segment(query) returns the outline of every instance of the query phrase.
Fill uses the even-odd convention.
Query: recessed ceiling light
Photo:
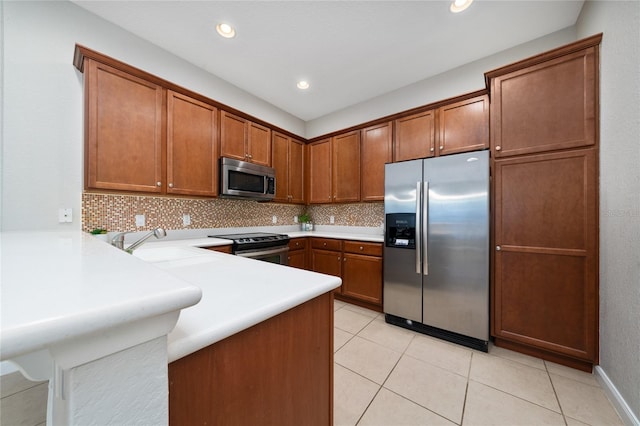
[[[224,23],[220,23],[216,25],[216,30],[220,36],[227,38],[233,38],[236,34],[235,30],[230,24]]]
[[[473,1],[474,0],[454,0],[451,5],[449,10],[453,13],[458,13],[463,11],[469,7]]]
[[[302,90],[305,90],[309,88],[310,86],[308,82],[303,80],[302,80],[297,83],[297,87]]]

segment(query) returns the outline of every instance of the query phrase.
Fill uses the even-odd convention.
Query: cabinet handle
[[[168,184],[169,188],[173,188],[173,184],[171,183]]]
[[[501,146],[496,146],[496,151],[500,151],[501,150]]]
[[[161,182],[159,180],[157,183],[156,181],[156,186],[160,187],[161,186]]]
[[[497,245],[499,246],[496,246],[496,251],[501,251],[501,246]]]

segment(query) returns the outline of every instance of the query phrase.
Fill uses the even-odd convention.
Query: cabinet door
[[[217,134],[217,109],[212,106],[175,92],[168,90],[167,100],[167,193],[192,195],[213,196],[217,195],[217,154],[216,150]]]
[[[311,269],[316,272],[317,272],[340,277],[342,270],[342,254],[338,251],[330,251],[326,250],[312,249]]]
[[[349,202],[360,201],[360,131],[355,131],[342,135],[336,136],[332,138],[332,170],[333,180],[332,184],[333,188],[333,202]]]
[[[300,204],[304,204],[305,200],[304,187],[304,152],[305,146],[303,142],[291,139],[289,145],[289,161],[288,165],[289,177],[288,181],[289,193],[289,202]]]
[[[85,68],[87,109],[86,114],[86,124],[85,187],[90,188],[149,192],[158,193],[162,191],[162,151],[163,147],[162,128],[163,88],[159,86],[87,58]]]
[[[593,146],[596,140],[597,90],[597,69],[596,48],[592,47],[581,51],[497,77],[492,80],[491,129],[492,148],[497,158],[508,156],[586,146]]]
[[[489,104],[488,95],[478,97],[444,106],[438,109],[438,126],[439,132],[438,145],[438,155],[444,155],[485,149],[489,149]]]
[[[361,201],[380,201],[384,200],[384,164],[392,161],[392,122],[388,122],[383,124],[367,128],[362,130],[361,153]]]
[[[272,162],[271,159],[271,130],[264,126],[249,121],[249,133],[247,149],[248,155],[248,160],[254,163],[270,167]]]
[[[308,164],[307,168],[308,172],[309,198],[309,203],[316,203],[320,204],[327,203],[331,203],[332,199],[331,170],[331,163],[332,159],[331,152],[331,139],[327,139],[308,145]]]
[[[337,251],[328,251],[316,249],[311,249],[311,269],[312,271],[340,277],[342,273],[342,253]],[[333,290],[333,293],[341,293],[342,286],[341,286]]]
[[[378,304],[382,303],[382,257],[367,256],[345,253],[343,256],[343,275],[342,294],[348,296],[368,302]]]
[[[273,152],[272,157],[272,163],[275,170],[276,190],[275,196],[273,201],[280,202],[289,202],[289,187],[288,183],[289,179],[289,138],[276,132],[273,132],[272,137],[272,148]]]
[[[595,149],[535,155],[495,161],[495,267],[492,328],[494,336],[591,362],[597,359],[598,305],[597,262],[597,166]]]
[[[306,250],[297,250],[295,251],[289,251],[288,256],[288,266],[297,268],[302,269],[306,269]]]
[[[220,116],[220,124],[221,128],[220,135],[220,155],[224,157],[234,158],[239,160],[246,161],[247,152],[245,144],[248,137],[247,128],[247,120],[229,113],[225,111],[221,111]]]
[[[431,157],[435,155],[435,110],[431,110],[395,120],[395,138],[394,161],[400,161]]]

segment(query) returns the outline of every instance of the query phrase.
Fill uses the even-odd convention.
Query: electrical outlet
[[[277,216],[273,215],[275,216],[272,216],[272,223],[275,224],[277,223]]]
[[[141,214],[137,215],[135,215],[135,223],[137,227],[141,227],[145,226],[145,215]]]
[[[298,223],[298,216],[294,216],[294,223]]]
[[[335,224],[335,218],[332,214],[330,217],[330,224]]]
[[[190,214],[183,214],[183,225],[185,226],[189,226],[191,223]]]

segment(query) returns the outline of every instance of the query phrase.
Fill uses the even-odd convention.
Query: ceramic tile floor
[[[335,300],[334,335],[335,357],[334,380],[334,425],[381,425],[388,426],[411,425],[584,425],[619,425],[623,424],[593,375],[500,348],[491,345],[487,354],[387,324],[382,314]]]

